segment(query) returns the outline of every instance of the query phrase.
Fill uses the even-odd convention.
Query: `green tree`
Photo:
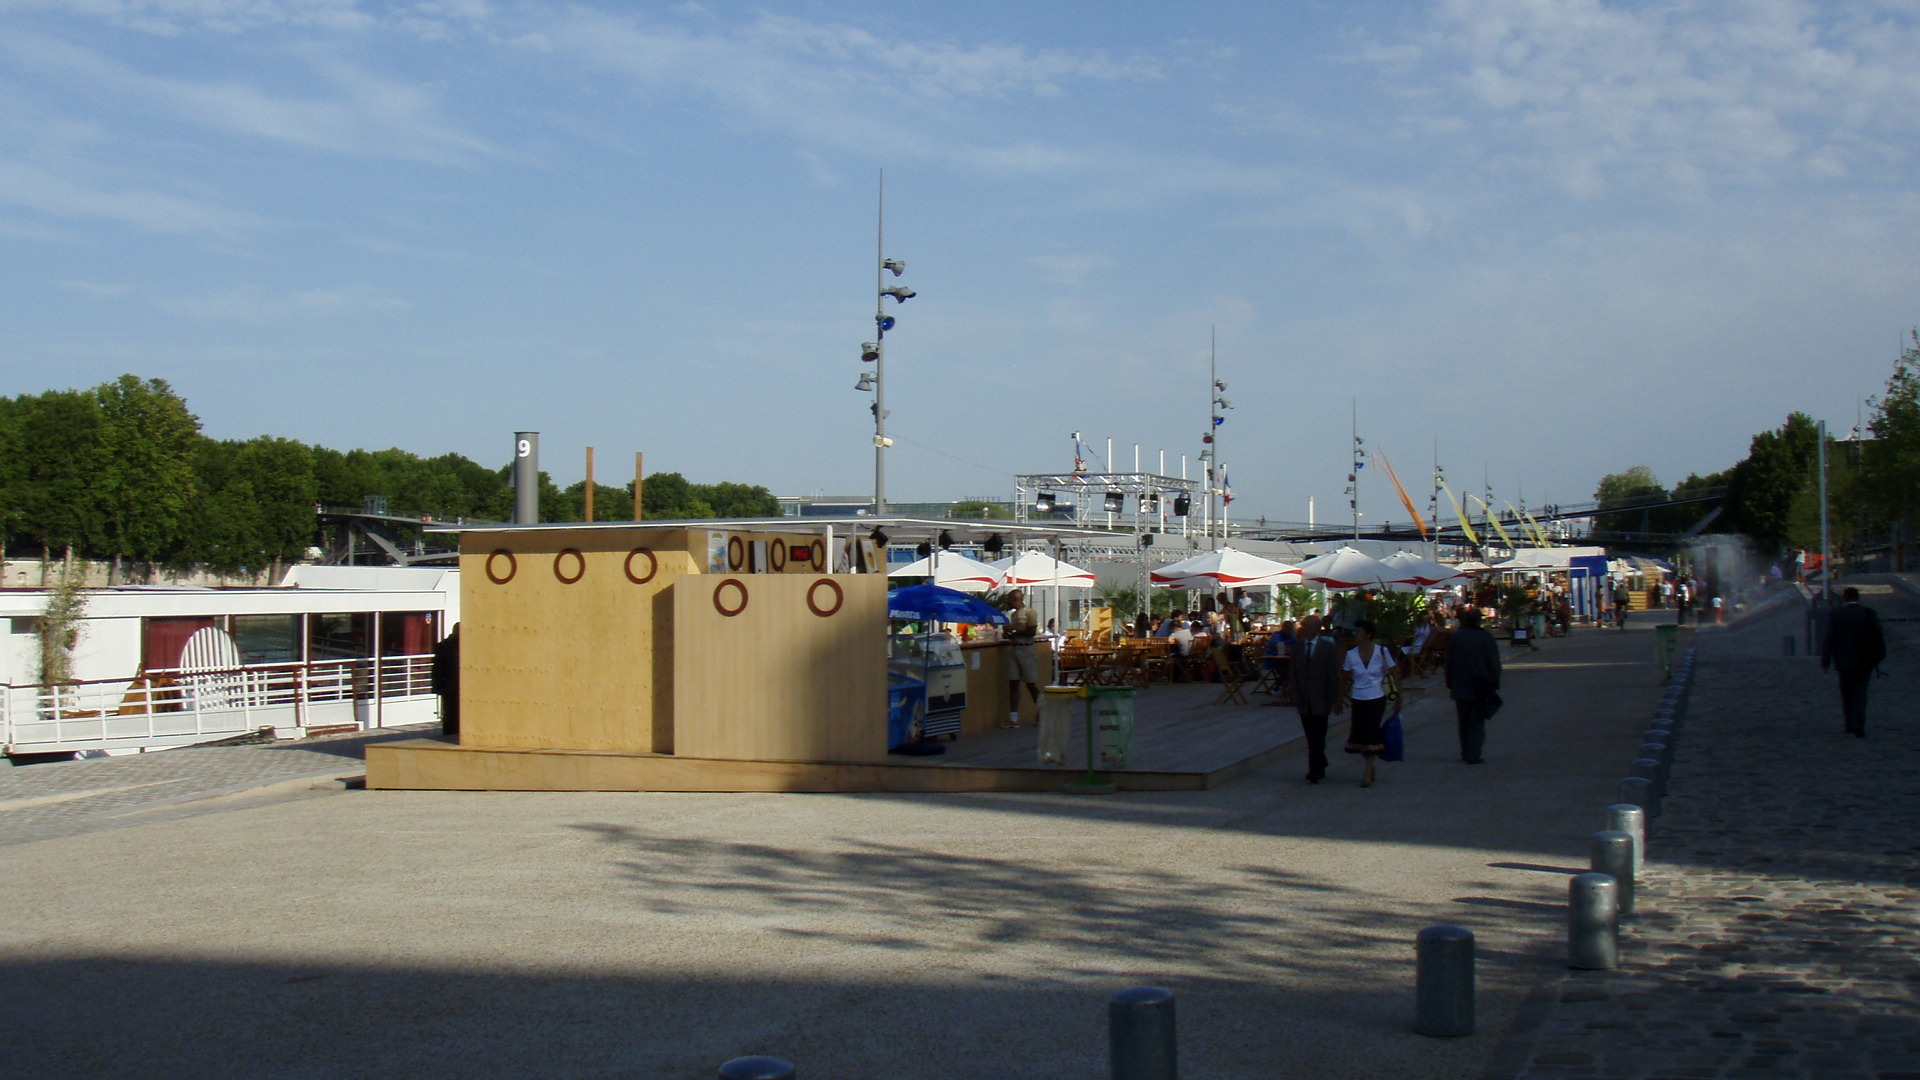
[[[102,548],[114,561],[117,579],[120,560],[128,556],[148,563],[169,555],[180,542],[198,489],[193,460],[199,434],[199,422],[163,379],[142,380],[128,373],[94,391],[100,414],[99,441],[93,461],[93,488],[98,501]]]
[[[1732,529],[1751,537],[1766,552],[1777,551],[1788,539],[1791,505],[1802,487],[1818,451],[1817,424],[1805,414],[1794,411],[1780,428],[1753,436],[1747,458],[1732,468],[1728,481],[1727,504]]]
[[[99,533],[99,490],[94,486],[91,464],[100,451],[101,414],[95,396],[84,391],[49,391],[15,400],[15,430],[24,454],[17,507],[20,533],[37,542],[43,550],[85,548]]]
[[[947,516],[957,520],[1010,520],[1014,516],[1011,510],[1006,506],[984,500],[966,500],[957,503],[952,507]]]
[[[703,519],[717,517],[714,507],[678,472],[649,473],[645,478],[642,493],[643,512],[647,520]]]
[[[1875,399],[1869,429],[1874,437],[1864,455],[1860,492],[1876,519],[1897,527],[1902,534],[1910,535],[1920,491],[1920,330],[1911,331],[1911,343],[1896,362],[1884,392]]]
[[[1612,510],[1616,512],[1597,516],[1593,538],[1602,540],[1628,533],[1653,531],[1652,511],[1632,512],[1629,508],[1665,501],[1667,493],[1650,468],[1644,465],[1635,465],[1624,472],[1605,475],[1597,486],[1594,497],[1600,511]]]

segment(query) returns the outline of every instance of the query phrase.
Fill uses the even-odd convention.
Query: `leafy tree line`
[[[425,458],[402,449],[340,451],[268,435],[244,440],[216,440],[202,435],[199,420],[164,380],[127,376],[88,390],[57,390],[0,399],[0,540],[10,552],[95,558],[121,565],[205,566],[222,572],[296,561],[321,538],[315,505],[359,508],[368,495],[386,496],[390,510],[448,519],[507,520],[512,512],[511,466],[489,468],[456,453]],[[737,483],[693,484],[676,472],[647,476],[642,501],[646,518],[777,516],[779,503],[764,487]],[[543,521],[581,520],[585,484],[561,490],[542,472],[540,510]],[[632,519],[632,483],[621,489],[595,485],[595,519]]]
[[[1884,393],[1871,400],[1871,417],[1860,439],[1837,439],[1829,431],[1827,451],[1828,524],[1833,548],[1890,545],[1900,565],[1920,506],[1920,330],[1896,363]],[[1819,549],[1819,469],[1820,439],[1817,422],[1796,411],[1778,428],[1753,435],[1746,458],[1720,473],[1689,476],[1671,489],[1671,495],[1724,485],[1723,510],[1709,531],[1742,533],[1766,554],[1789,548]],[[1637,532],[1682,533],[1693,527],[1707,511],[1709,503],[1633,513],[1635,502],[1662,502],[1670,493],[1645,465],[1603,477],[1594,496],[1601,506],[1630,508],[1598,519],[1597,540]]]

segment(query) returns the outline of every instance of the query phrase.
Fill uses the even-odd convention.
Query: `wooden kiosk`
[[[871,521],[832,524],[749,522],[511,526],[461,531],[461,720],[459,740],[415,739],[367,747],[367,786],[380,789],[748,791],[1037,790],[1050,783],[987,768],[925,768],[889,762],[887,751],[887,578],[858,540]]]

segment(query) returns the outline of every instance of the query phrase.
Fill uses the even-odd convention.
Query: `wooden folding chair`
[[[1209,653],[1220,679],[1223,689],[1213,704],[1250,704],[1244,695],[1243,687],[1253,674],[1243,661],[1231,659],[1226,647],[1216,647]]]

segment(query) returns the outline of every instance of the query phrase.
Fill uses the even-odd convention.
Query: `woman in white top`
[[[1376,627],[1372,619],[1362,618],[1355,622],[1355,644],[1345,655],[1342,671],[1343,690],[1352,707],[1349,735],[1344,751],[1363,755],[1365,764],[1361,787],[1371,787],[1375,780],[1375,758],[1385,749],[1381,729],[1386,704],[1386,679],[1396,662],[1387,649],[1375,642]]]

